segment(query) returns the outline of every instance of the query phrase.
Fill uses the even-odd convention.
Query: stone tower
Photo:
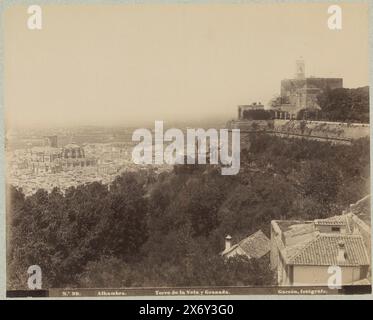
[[[296,61],[296,79],[305,79],[305,63],[302,57],[297,60]]]

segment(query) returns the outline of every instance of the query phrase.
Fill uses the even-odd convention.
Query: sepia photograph
[[[88,298],[139,297],[161,298],[287,296],[371,295],[371,263],[370,94],[371,65],[370,2],[364,1],[305,2],[231,1],[109,2],[105,1],[6,1],[1,4],[2,34],[1,38],[3,155],[2,223],[6,234],[5,253],[6,297]],[[153,314],[146,308],[139,314]]]

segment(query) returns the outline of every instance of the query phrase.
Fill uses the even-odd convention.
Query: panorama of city
[[[40,190],[48,192],[51,202],[56,194],[69,192],[69,197],[74,197],[79,187],[84,185],[88,187],[97,183],[110,192],[111,186],[123,183],[120,179],[129,174],[148,177],[137,186],[143,189],[145,198],[157,203],[145,205],[162,216],[170,210],[174,215],[182,204],[159,198],[165,186],[176,183],[173,188],[180,188],[180,192],[194,182],[202,183],[199,188],[207,188],[198,201],[188,209],[195,235],[204,237],[208,244],[215,236],[217,243],[224,243],[213,256],[238,266],[245,261],[260,277],[247,279],[241,274],[236,275],[229,281],[220,283],[288,286],[301,285],[330,285],[330,267],[337,266],[343,270],[339,285],[370,285],[370,193],[365,191],[368,179],[366,158],[360,160],[361,166],[354,169],[358,176],[344,178],[346,168],[340,168],[338,172],[330,171],[328,162],[338,155],[345,157],[356,149],[363,155],[369,153],[369,88],[343,89],[343,78],[307,77],[305,73],[305,61],[301,58],[296,61],[294,78],[281,80],[280,94],[265,105],[260,102],[237,106],[237,118],[228,120],[225,125],[215,125],[232,129],[239,129],[241,133],[241,168],[239,172],[237,189],[224,201],[233,201],[233,207],[229,208],[228,204],[217,200],[221,207],[212,209],[208,194],[212,192],[213,197],[224,191],[209,191],[221,183],[217,180],[215,168],[223,165],[209,164],[190,166],[164,164],[156,165],[135,164],[131,156],[135,142],[131,140],[135,128],[89,126],[68,128],[9,131],[7,135],[7,149],[8,183],[24,194],[26,198],[44,199]],[[247,235],[245,230],[235,233],[240,227],[234,228],[224,215],[226,210],[237,211],[236,224],[257,205],[240,203],[241,209],[234,209],[234,197],[247,188],[247,203],[253,195],[249,188],[256,188],[261,179],[273,182],[272,196],[278,194],[281,182],[289,188],[296,186],[304,190],[299,193],[295,192],[292,207],[296,212],[286,215],[277,209],[262,220],[249,220],[242,222],[252,231]],[[347,198],[356,200],[346,206],[346,198],[342,199],[344,184],[336,185],[338,179],[350,179],[355,189]],[[321,151],[326,160],[306,164],[307,153],[312,149]],[[262,152],[274,152],[273,157],[282,153],[274,145],[282,145],[281,149],[295,152],[281,155],[276,164]],[[345,100],[348,115],[333,109],[336,101]],[[152,224],[163,223],[161,219],[156,223],[151,213],[138,219],[148,219]],[[293,167],[284,165],[286,157],[297,167],[300,173],[295,172]],[[178,281],[162,279],[163,283],[175,285]],[[304,150],[298,156],[300,161],[293,158],[299,148]],[[192,195],[182,195],[184,201],[190,202]],[[196,141],[195,150],[197,156],[201,141]],[[259,151],[262,146],[275,149],[271,151]],[[262,214],[261,206],[267,206],[261,201],[258,216]],[[161,208],[164,201],[172,207]],[[207,148],[207,156],[211,156],[212,149]],[[158,234],[166,244],[170,241]],[[225,230],[224,236],[215,232]],[[200,284],[207,280],[202,276]],[[158,284],[149,278],[150,284]],[[351,110],[351,99],[355,105]],[[274,200],[276,205],[282,201]],[[336,154],[328,154],[329,150]]]

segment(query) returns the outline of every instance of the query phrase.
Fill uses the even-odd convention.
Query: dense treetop
[[[340,88],[332,90],[327,90],[318,97],[318,102],[321,108],[323,118],[330,121],[349,122],[356,122],[369,123],[369,88],[367,85],[366,87],[356,88],[357,89]]]

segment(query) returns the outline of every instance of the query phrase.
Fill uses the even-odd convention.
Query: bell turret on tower
[[[305,63],[302,57],[296,61],[296,79],[305,79]]]

